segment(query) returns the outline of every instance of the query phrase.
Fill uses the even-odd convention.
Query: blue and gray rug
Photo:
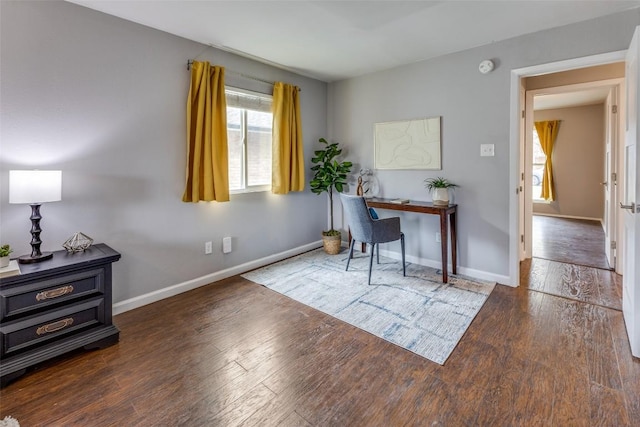
[[[483,282],[450,274],[448,284],[442,283],[439,270],[414,264],[407,263],[407,276],[403,278],[401,262],[380,256],[380,264],[374,263],[371,286],[367,286],[368,264],[368,255],[358,253],[351,262],[349,271],[345,271],[347,252],[336,255],[327,255],[321,248],[244,274],[243,277],[339,319],[442,365],[450,355],[493,289],[496,283]]]

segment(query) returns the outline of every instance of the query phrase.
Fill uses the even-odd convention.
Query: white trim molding
[[[185,292],[255,269],[317,248],[322,247],[322,241],[317,241],[308,244],[262,258],[209,274],[184,282],[180,283],[142,295],[113,304],[113,315],[120,314]]]
[[[463,267],[458,266],[456,275],[465,276],[475,279],[495,282],[499,284],[509,284],[509,277],[504,275],[495,274],[490,272]],[[429,267],[437,269],[442,269],[442,261],[418,257],[410,255],[406,255],[406,261],[415,264]],[[401,260],[401,253],[385,250],[381,250],[380,254],[386,257],[397,260]],[[450,272],[452,269],[452,264],[448,262],[448,268]]]
[[[515,189],[519,187],[520,136],[519,132],[520,118],[520,80],[525,77],[569,70],[624,61],[626,54],[626,50],[618,51],[542,64],[511,70],[510,93],[510,123],[509,144],[510,150],[509,162],[510,166],[509,171],[509,274],[507,284],[518,287],[520,283],[519,222],[519,215],[518,194]]]

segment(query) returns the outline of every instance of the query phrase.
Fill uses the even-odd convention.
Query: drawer
[[[97,268],[89,270],[43,280],[7,289],[0,289],[0,320],[21,314],[27,314],[33,311],[60,303],[71,301],[85,296],[104,294],[105,273],[104,268]]]
[[[57,310],[52,310],[39,315],[16,321],[3,323],[0,327],[1,351],[0,357],[10,356],[23,350],[85,330],[93,326],[104,324],[105,320],[104,299],[100,298],[77,303]]]

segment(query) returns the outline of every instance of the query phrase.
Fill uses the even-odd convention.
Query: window
[[[542,180],[544,172],[546,157],[542,149],[536,129],[534,127],[533,132],[533,156],[532,179],[532,192],[533,200],[538,201],[545,201],[541,198],[542,190]]]
[[[229,189],[231,193],[238,193],[258,191],[268,191],[271,186],[272,154],[272,129],[271,96],[237,89],[229,89],[225,91],[227,102],[228,161],[229,167]]]

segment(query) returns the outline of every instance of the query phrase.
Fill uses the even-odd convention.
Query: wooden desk
[[[441,249],[443,280],[444,284],[448,282],[448,229],[450,223],[452,262],[452,273],[456,275],[457,269],[456,227],[456,218],[457,204],[443,205],[435,205],[431,202],[412,201],[403,204],[391,203],[389,199],[370,198],[366,200],[368,207],[402,211],[438,215],[440,219]],[[449,220],[447,222],[447,215]]]

